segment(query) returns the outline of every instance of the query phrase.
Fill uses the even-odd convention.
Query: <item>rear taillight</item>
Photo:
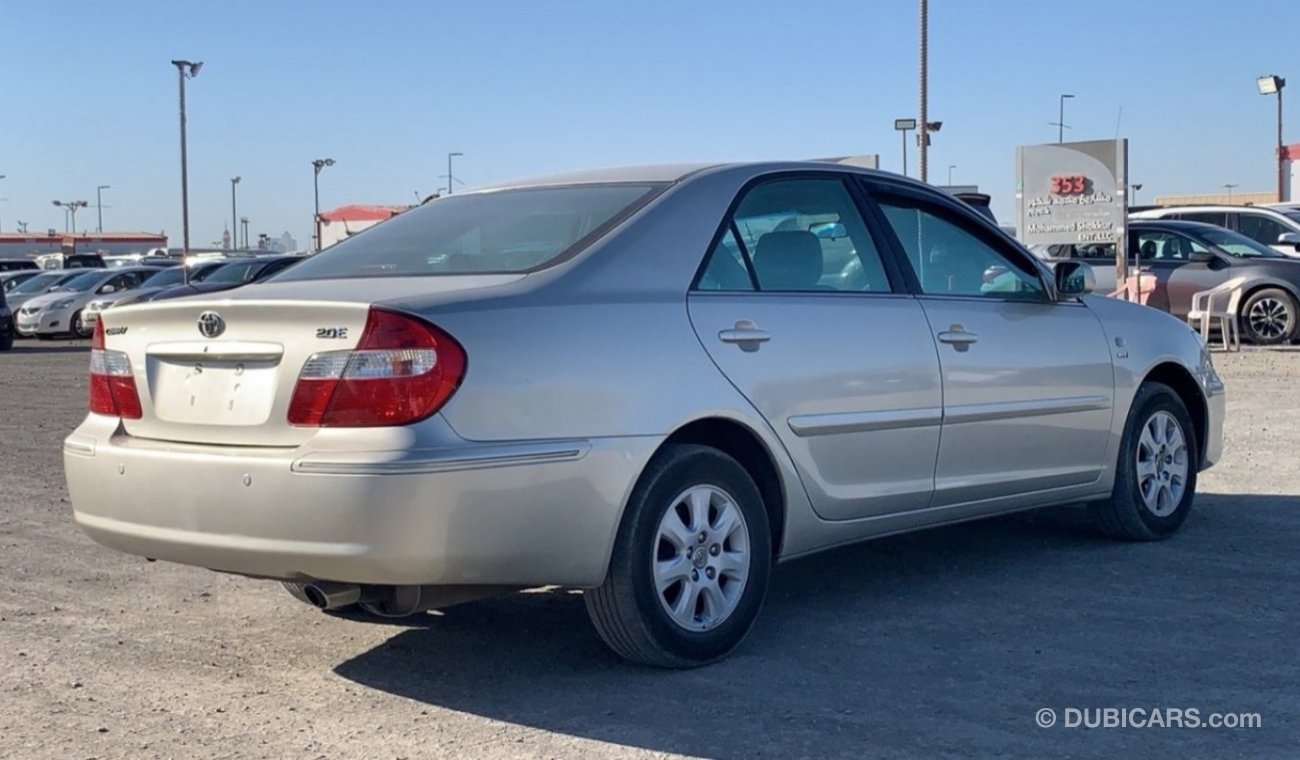
[[[125,352],[105,350],[104,321],[99,319],[96,324],[91,349],[89,389],[89,406],[91,412],[131,419],[142,418],[142,410],[130,360]]]
[[[298,426],[323,427],[366,427],[406,425],[424,419],[435,413],[454,393],[464,375],[466,356],[460,345],[443,331],[412,316],[371,308],[358,346],[352,350],[317,353],[308,358],[301,370],[288,411],[288,423]]]

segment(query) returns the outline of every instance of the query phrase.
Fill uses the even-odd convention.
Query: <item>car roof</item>
[[[677,163],[613,167],[532,177],[472,188],[457,194],[582,184],[644,183],[649,184],[675,183],[692,177],[723,170],[745,171],[755,175],[771,171],[830,170],[857,174],[886,176],[899,181],[912,181],[899,175],[827,160],[795,160],[788,161],[726,162]]]
[[[1204,204],[1202,205],[1170,206],[1150,209],[1134,213],[1139,218],[1149,218],[1144,215],[1154,215],[1181,212],[1204,212],[1208,211],[1219,212],[1246,212],[1257,211],[1269,214],[1280,214],[1280,210],[1268,206],[1256,205]]]
[[[1157,218],[1135,218],[1130,220],[1129,227],[1158,227],[1189,232],[1196,232],[1212,230],[1222,231],[1227,229],[1218,225],[1202,222]]]

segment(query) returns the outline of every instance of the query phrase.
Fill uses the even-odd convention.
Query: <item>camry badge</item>
[[[198,317],[198,328],[201,334],[208,338],[215,338],[219,336],[224,332],[226,325],[222,317],[217,313],[213,311],[205,311]]]

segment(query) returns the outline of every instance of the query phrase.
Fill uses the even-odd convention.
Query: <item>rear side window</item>
[[[746,193],[729,222],[729,228],[711,252],[697,287],[701,290],[753,290],[756,281],[759,290],[770,292],[891,292],[891,287],[878,249],[844,183],[839,178],[774,180],[755,186]]]
[[[1181,212],[1167,215],[1167,218],[1179,219],[1181,220],[1205,223],[1223,227],[1227,227],[1227,214],[1224,212]]]
[[[273,278],[282,281],[326,278],[493,273],[523,273],[548,266],[580,250],[646,201],[662,184],[603,184],[495,191],[448,196],[414,208],[325,250]]]
[[[1243,213],[1238,216],[1237,230],[1243,235],[1262,244],[1271,246],[1278,244],[1280,235],[1293,231],[1281,223],[1263,214]]]

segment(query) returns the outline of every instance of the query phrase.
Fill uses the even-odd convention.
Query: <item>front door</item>
[[[932,496],[942,408],[939,364],[925,315],[916,299],[903,291],[897,266],[889,271],[856,206],[853,192],[838,173],[820,173],[810,176],[774,178],[749,189],[728,222],[688,300],[689,314],[701,343],[723,373],[767,420],[791,456],[817,513],[827,520],[847,520],[926,507]]]
[[[1137,242],[1139,264],[1155,273],[1159,283],[1158,292],[1162,297],[1159,303],[1152,301],[1150,305],[1160,308],[1181,319],[1185,319],[1190,309],[1193,296],[1197,293],[1211,289],[1231,278],[1231,263],[1210,251],[1205,245],[1183,234],[1156,229],[1140,231],[1130,236]],[[1211,255],[1209,260],[1191,261],[1193,253]]]
[[[884,186],[872,194],[911,271],[938,348],[943,381],[944,417],[936,474],[935,506],[990,500],[1094,483],[1100,476],[1109,442],[1112,418],[1113,372],[1107,339],[1096,316],[1082,302],[1056,302],[1026,255],[955,206],[930,199],[918,192]]]

